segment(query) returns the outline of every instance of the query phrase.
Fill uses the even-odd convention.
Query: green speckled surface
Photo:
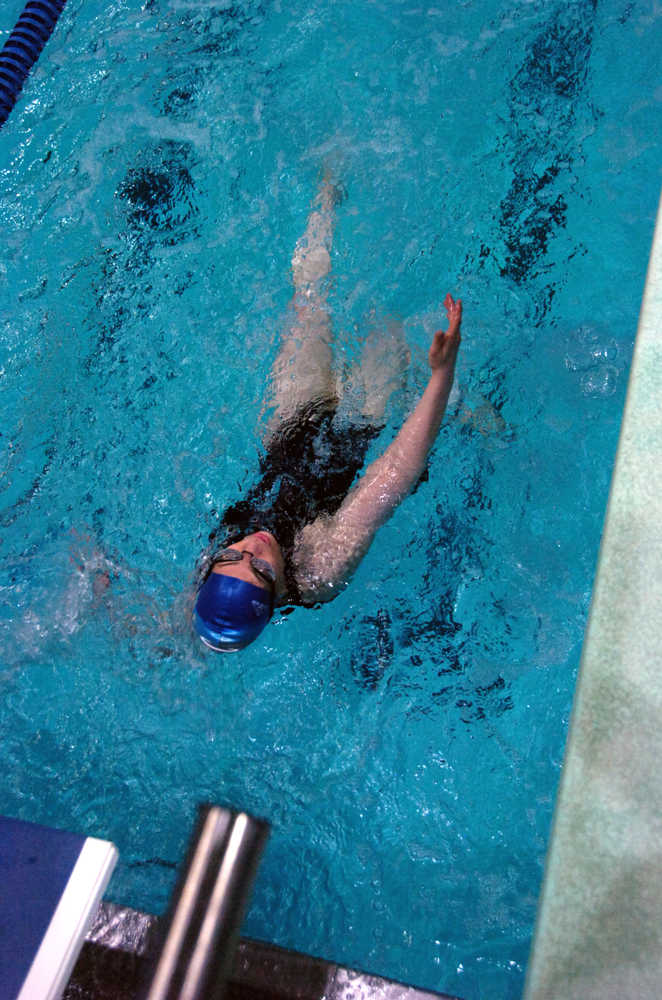
[[[651,254],[617,456],[572,719],[525,996],[527,1000],[629,1000],[662,997],[662,204]]]

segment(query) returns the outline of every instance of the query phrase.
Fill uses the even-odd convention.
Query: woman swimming
[[[216,651],[236,651],[251,643],[268,623],[276,606],[287,604],[311,605],[333,599],[347,584],[380,527],[418,483],[441,424],[453,383],[462,315],[462,303],[448,294],[445,301],[449,330],[435,332],[428,354],[431,374],[422,397],[392,443],[353,486],[371,441],[382,428],[379,402],[368,397],[362,411],[350,422],[339,414],[339,396],[332,364],[332,336],[324,282],[331,269],[330,255],[337,190],[325,176],[303,237],[297,244],[292,262],[294,322],[280,349],[272,370],[273,413],[267,428],[260,481],[243,500],[227,510],[219,527],[210,537],[211,546],[203,564],[193,618],[196,631],[206,646]]]

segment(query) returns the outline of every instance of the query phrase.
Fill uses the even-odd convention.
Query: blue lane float
[[[25,6],[14,28],[0,53],[0,128],[4,124],[14,106],[27,77],[49,38],[67,0],[30,0]]]

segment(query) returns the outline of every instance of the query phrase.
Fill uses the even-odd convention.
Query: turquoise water
[[[0,140],[2,455],[0,462],[1,808],[4,813],[112,838],[122,852],[110,898],[155,912],[165,906],[199,800],[228,802],[270,819],[273,829],[244,933],[471,1000],[520,997],[590,595],[659,190],[661,15],[652,2],[466,2],[425,8],[412,3],[222,3],[71,0]],[[186,609],[194,561],[221,512],[258,470],[261,398],[288,309],[290,260],[325,160],[332,162],[348,193],[338,212],[331,293],[339,368],[354,358],[369,329],[401,321],[413,354],[407,386],[392,398],[388,425],[372,452],[387,444],[425,378],[425,349],[449,288],[466,302],[457,393],[423,485],[382,530],[347,592],[325,608],[278,617],[258,647],[222,661],[204,656],[188,630]]]

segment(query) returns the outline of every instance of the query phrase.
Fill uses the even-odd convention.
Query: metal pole
[[[173,899],[166,934],[144,1000],[220,1000],[230,971],[239,931],[261,855],[269,832],[268,824],[251,816],[215,806],[202,806],[199,811],[198,828],[189,852],[188,862]]]

